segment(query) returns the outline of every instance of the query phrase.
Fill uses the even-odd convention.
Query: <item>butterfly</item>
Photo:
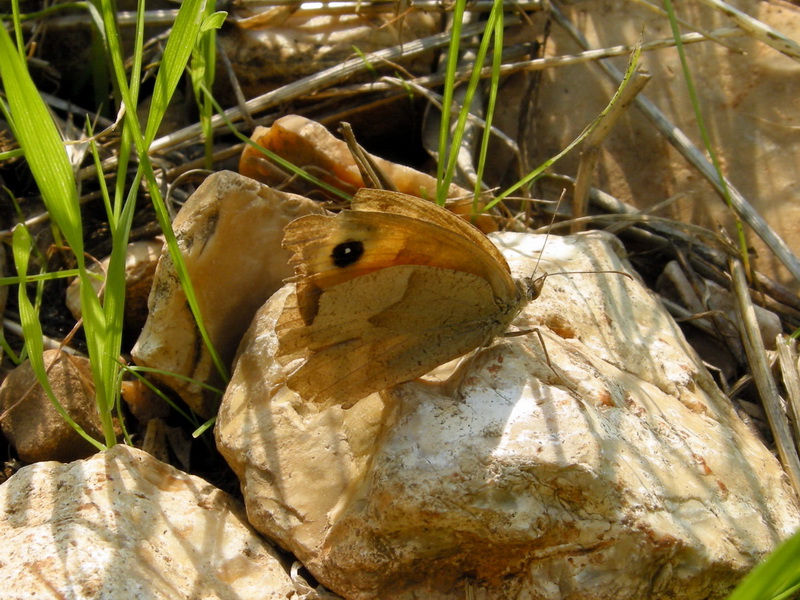
[[[287,376],[287,386],[308,401],[349,405],[370,394],[425,375],[436,367],[491,342],[496,337],[503,334],[520,310],[540,293],[542,278],[514,279],[502,254],[480,231],[461,218],[431,202],[397,192],[362,188],[354,197],[350,208],[334,216],[310,215],[297,219],[285,227],[283,246],[293,252],[295,291],[288,297],[276,324],[278,343],[277,359],[284,365],[302,360]]]

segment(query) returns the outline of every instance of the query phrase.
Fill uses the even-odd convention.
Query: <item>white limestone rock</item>
[[[528,306],[513,326],[541,332],[502,339],[462,363],[451,380],[439,386],[417,380],[364,399],[348,410],[311,406],[281,384],[285,375],[273,357],[277,344],[273,327],[288,291],[283,289],[259,312],[244,339],[217,422],[217,445],[241,480],[250,522],[296,555],[322,584],[350,599],[596,599],[723,598],[751,566],[800,525],[798,505],[778,462],[741,422],[659,302],[638,283],[618,274],[574,274],[547,277],[541,297]],[[539,269],[543,272],[624,269],[611,237],[593,235],[549,239]],[[544,238],[508,233],[494,237],[517,273],[531,274]]]
[[[0,487],[0,576],[3,599],[12,600],[26,598],[70,598],[74,600],[125,599],[172,600],[185,598],[208,599],[221,598],[293,600],[319,598],[318,594],[299,581],[296,587],[273,547],[252,530],[239,503],[209,483],[179,471],[134,448],[120,445],[89,459],[66,464],[47,461],[23,468]]]
[[[224,364],[229,366],[240,340],[258,309],[293,271],[288,265],[289,253],[281,248],[284,226],[297,217],[322,210],[319,204],[300,196],[284,193],[232,172],[224,171],[210,175],[179,211],[173,224],[209,335]],[[166,246],[159,261],[148,303],[149,314],[143,330],[132,351],[135,364],[163,370],[213,385],[219,385],[221,380],[198,331]],[[194,411],[204,417],[212,417],[218,405],[213,396],[196,383],[170,376],[155,376],[176,391]]]

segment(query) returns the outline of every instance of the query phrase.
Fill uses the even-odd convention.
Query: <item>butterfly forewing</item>
[[[296,291],[287,300],[276,327],[279,342],[278,357],[284,364],[301,357],[304,361],[288,376],[288,385],[307,399],[322,402],[351,403],[371,393],[419,377],[440,365],[485,344],[503,332],[528,298],[512,277],[507,263],[495,246],[476,229],[458,217],[429,202],[401,194],[364,189],[354,198],[353,209],[334,216],[305,216],[287,225],[283,245],[294,253]]]
[[[354,210],[402,215],[417,220],[429,222],[449,231],[456,233],[470,242],[474,249],[478,249],[487,254],[507,271],[509,267],[501,252],[487,239],[483,233],[463,218],[428,201],[401,193],[370,189],[365,188],[358,191],[353,200],[352,206]]]
[[[315,215],[303,217],[289,224],[285,229],[284,246],[294,252],[292,261],[296,266],[299,300],[307,321],[313,319],[319,294],[350,279],[390,266],[409,265],[435,266],[473,274],[487,280],[498,298],[509,299],[516,294],[516,287],[507,264],[496,260],[494,254],[476,245],[459,233],[430,222],[401,215],[353,211],[345,211],[334,217]],[[445,211],[428,202],[429,210]]]

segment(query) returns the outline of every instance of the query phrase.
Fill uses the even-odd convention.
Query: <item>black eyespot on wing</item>
[[[343,242],[335,246],[330,256],[335,267],[342,268],[347,267],[356,263],[364,255],[364,246],[362,242],[353,240]]]

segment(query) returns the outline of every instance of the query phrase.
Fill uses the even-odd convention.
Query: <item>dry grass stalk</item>
[[[792,437],[784,405],[770,367],[770,363],[757,325],[746,276],[740,260],[731,259],[729,263],[734,292],[737,298],[741,333],[751,370],[774,437],[778,454],[796,493],[800,497],[800,460],[795,443]]]

